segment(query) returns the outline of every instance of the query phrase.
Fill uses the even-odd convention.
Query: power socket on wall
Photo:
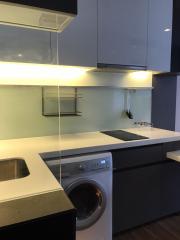
[[[137,127],[153,127],[153,124],[148,122],[144,122],[138,121],[139,122],[134,122],[134,125]]]

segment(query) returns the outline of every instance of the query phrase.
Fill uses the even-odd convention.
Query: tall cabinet
[[[154,88],[152,92],[152,122],[154,127],[170,130],[175,131],[180,131],[180,77],[174,74],[165,74],[161,75],[158,75],[154,76],[153,82],[153,86]]]

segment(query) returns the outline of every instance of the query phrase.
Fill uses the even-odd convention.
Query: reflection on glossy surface
[[[17,28],[19,27],[6,26],[0,25],[0,60],[3,61],[24,62],[35,63],[40,63],[51,64],[57,62],[57,51],[56,47],[57,42],[55,33],[46,32],[38,30],[31,29]]]
[[[129,76],[131,79],[137,81],[135,80],[140,81],[147,81],[148,78],[152,78],[152,72],[148,71],[134,71],[136,72],[129,73]]]
[[[172,30],[169,28],[164,29],[165,32],[168,32]]]

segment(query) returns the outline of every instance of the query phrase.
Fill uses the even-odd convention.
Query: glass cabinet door
[[[56,39],[55,37],[56,33],[52,33],[44,31],[39,30],[22,28],[7,26],[0,25],[0,61],[17,62],[25,62],[36,63],[45,64],[43,63],[49,64],[56,63],[56,52],[55,54]]]

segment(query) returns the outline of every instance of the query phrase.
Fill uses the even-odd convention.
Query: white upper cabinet
[[[147,63],[147,46],[148,24],[148,0],[98,0],[98,63],[132,66],[146,67]]]
[[[172,28],[173,6],[173,0],[150,0],[149,3],[149,8],[148,41],[148,48],[147,63],[148,69],[152,70],[161,71],[170,71],[171,59],[171,50],[172,32]]]
[[[142,67],[149,70],[159,71],[163,71],[165,72],[170,71],[171,61],[172,28],[173,8],[173,0],[98,0],[98,62],[106,64],[115,64],[125,66],[135,66],[135,68]]]
[[[72,22],[63,32],[59,34],[59,63],[63,65],[88,66],[91,67],[97,67],[97,0],[78,0],[78,15]]]
[[[64,65],[78,66],[97,67],[97,64],[108,65],[123,68],[145,69],[164,72],[170,71],[171,59],[172,31],[175,27],[172,27],[173,7],[173,0],[78,0],[78,15],[72,22],[63,32],[59,34],[36,30],[13,27],[0,25],[0,60],[7,61],[33,62],[36,63],[58,63],[57,58],[57,37],[59,45],[58,53],[59,57],[59,64]],[[175,45],[176,49],[179,37],[175,36],[176,40]],[[173,31],[178,33],[178,29]],[[179,67],[179,57],[177,60]]]

